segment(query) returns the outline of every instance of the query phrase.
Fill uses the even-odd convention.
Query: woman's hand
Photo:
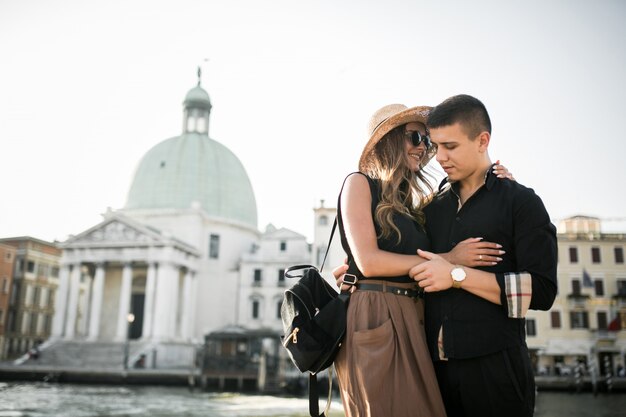
[[[500,249],[502,246],[496,243],[484,241],[480,238],[470,238],[458,243],[450,252],[440,255],[445,259],[452,264],[468,266],[469,267],[492,266],[503,260],[500,256],[506,252]]]
[[[346,285],[342,285],[343,281],[344,274],[347,272],[348,268],[347,259],[344,259],[344,264],[337,267],[333,269],[332,273],[336,281],[337,287],[342,291],[347,290],[349,287],[352,293],[356,288],[354,285],[350,286]]]
[[[493,168],[493,173],[499,178],[506,178],[510,180],[515,181],[515,179],[513,175],[505,166],[500,164],[500,160],[497,160]]]

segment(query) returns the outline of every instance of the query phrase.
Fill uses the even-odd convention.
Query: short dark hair
[[[429,114],[427,124],[429,128],[435,128],[449,126],[459,122],[467,135],[472,139],[484,131],[491,133],[491,123],[489,115],[483,103],[479,100],[469,95],[462,94],[460,95],[452,96],[433,108]]]

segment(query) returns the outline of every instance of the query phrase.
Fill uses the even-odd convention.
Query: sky
[[[626,2],[616,0],[440,1],[304,0],[180,0],[92,1],[0,0],[0,237],[27,235],[50,241],[62,241],[99,223],[106,208],[123,209],[137,163],[153,145],[182,133],[182,100],[197,81],[196,68],[202,66],[202,83],[213,103],[208,135],[233,151],[245,166],[256,195],[260,231],[269,223],[297,231],[312,240],[314,206],[334,206],[344,176],[355,169],[367,137],[366,126],[372,112],[386,104],[434,105],[455,94],[468,93],[484,101],[493,123],[490,157],[504,162],[519,182],[534,189],[543,200],[554,222],[576,214],[601,217],[604,231],[626,231],[626,182],[624,118],[626,103]],[[437,182],[444,176],[434,159],[429,166]]]

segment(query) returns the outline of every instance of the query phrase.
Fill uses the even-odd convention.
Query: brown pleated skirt
[[[445,411],[425,338],[423,300],[376,291],[363,291],[357,290],[351,296],[348,309],[346,337],[335,362],[338,381],[346,417],[445,417]]]

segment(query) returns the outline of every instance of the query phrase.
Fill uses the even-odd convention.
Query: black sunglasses
[[[405,133],[411,140],[413,146],[417,147],[423,142],[424,142],[426,149],[430,149],[432,145],[430,137],[427,132],[424,136],[418,131],[406,131]]]

